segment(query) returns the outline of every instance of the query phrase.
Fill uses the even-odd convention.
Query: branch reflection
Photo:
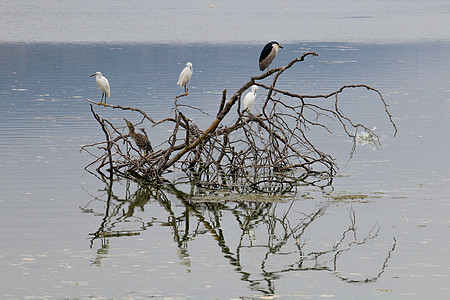
[[[274,283],[287,272],[318,271],[325,271],[348,283],[365,283],[375,281],[382,276],[395,249],[396,241],[394,237],[392,246],[381,261],[372,261],[374,265],[379,265],[378,270],[374,275],[359,279],[352,278],[339,269],[343,254],[352,257],[354,249],[368,243],[378,237],[379,228],[377,224],[367,231],[362,233],[357,230],[356,212],[351,208],[348,212],[348,227],[339,234],[332,232],[327,236],[328,241],[324,244],[315,243],[314,238],[318,232],[315,223],[325,215],[328,208],[327,204],[316,206],[300,212],[298,202],[291,197],[261,195],[251,201],[241,195],[242,199],[230,193],[204,192],[201,197],[199,191],[186,192],[168,182],[155,186],[141,185],[132,194],[129,180],[125,185],[125,191],[122,197],[115,195],[112,188],[113,179],[104,180],[106,194],[100,197],[95,197],[81,209],[85,212],[103,216],[99,228],[91,236],[91,248],[97,240],[102,243],[93,264],[100,265],[103,258],[108,255],[109,239],[118,237],[138,235],[156,225],[169,227],[177,246],[180,262],[190,273],[191,261],[188,244],[194,243],[198,236],[209,235],[214,238],[223,256],[252,290],[267,294],[275,294]],[[151,212],[136,216],[137,211],[144,212],[145,206],[158,205],[165,213],[164,218],[153,216]]]

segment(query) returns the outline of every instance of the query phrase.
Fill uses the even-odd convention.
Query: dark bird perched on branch
[[[285,49],[278,43],[279,42],[273,41],[265,45],[260,55],[259,61],[259,65],[260,71],[264,71],[267,68],[269,71],[269,67],[275,58],[278,52],[279,48]]]
[[[144,151],[145,155],[149,153],[153,152],[153,150],[151,144],[149,140],[145,135],[140,133],[136,133],[133,124],[124,118],[125,121],[128,127],[130,136],[135,142],[139,149]]]
[[[103,76],[101,72],[97,72],[90,76],[91,77],[95,76],[98,87],[101,91],[102,93],[102,97],[100,103],[102,103],[104,97],[106,104],[106,98],[109,97],[110,97],[110,86],[108,81],[106,77]]]

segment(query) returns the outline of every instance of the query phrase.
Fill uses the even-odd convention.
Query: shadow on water
[[[145,231],[160,226],[169,228],[178,251],[180,264],[190,273],[191,269],[190,245],[202,236],[211,236],[225,259],[232,268],[248,286],[250,290],[266,294],[276,294],[275,282],[283,278],[284,273],[318,271],[329,273],[344,282],[358,284],[374,282],[382,276],[398,242],[393,238],[392,246],[379,261],[373,259],[373,264],[377,266],[375,274],[365,274],[363,278],[355,278],[358,270],[347,274],[340,269],[341,257],[344,253],[352,259],[356,248],[364,246],[370,247],[370,242],[377,239],[379,231],[378,222],[365,232],[357,229],[357,213],[351,206],[348,210],[348,222],[345,228],[334,236],[330,234],[323,245],[315,244],[314,239],[315,232],[312,225],[326,216],[329,204],[320,204],[310,209],[299,210],[297,205],[299,201],[291,196],[275,196],[259,195],[255,198],[249,199],[241,195],[239,200],[227,192],[220,194],[216,192],[194,191],[186,192],[171,183],[166,182],[156,186],[140,185],[135,189],[131,186],[132,182],[128,180],[116,181],[107,177],[103,178],[105,194],[101,197],[92,196],[92,200],[80,209],[84,212],[103,216],[98,229],[90,235],[91,249],[97,240],[102,243],[92,264],[102,266],[102,260],[108,257],[110,239],[143,235]],[[162,217],[148,216],[148,219],[136,216],[135,213],[153,205],[158,205],[166,214]],[[125,182],[125,196],[115,195],[113,185]],[[103,208],[95,208],[99,202],[103,203]],[[232,217],[233,221],[223,224]],[[252,261],[248,263],[249,255]]]

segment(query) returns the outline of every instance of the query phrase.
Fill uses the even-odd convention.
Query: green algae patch
[[[343,203],[368,203],[373,202],[375,198],[376,199],[382,198],[383,194],[379,192],[373,195],[363,194],[347,194],[345,193],[333,195],[328,195],[324,197],[328,198],[330,202]]]
[[[256,194],[258,193],[252,194],[246,194],[244,195],[240,194],[227,193],[223,194],[212,194],[200,196],[195,196],[188,199],[195,202],[254,202],[277,203],[284,203],[298,198],[291,195],[274,195]]]

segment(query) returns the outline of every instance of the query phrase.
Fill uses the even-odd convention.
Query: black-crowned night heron
[[[259,60],[259,67],[261,71],[263,71],[267,68],[268,69],[271,63],[272,63],[276,56],[278,52],[279,48],[283,48],[278,42],[274,41],[273,41],[266,44],[261,53]]]
[[[258,89],[258,86],[256,85],[252,85],[252,91],[246,94],[246,95],[243,102],[244,110],[244,111],[246,110],[250,111],[250,109],[253,105],[255,101],[256,97],[256,93]]]
[[[179,79],[177,83],[180,87],[184,87],[186,95],[188,92],[188,84],[192,76],[193,72],[193,67],[191,62],[187,62],[186,65],[186,66],[182,71],[179,76]]]
[[[108,81],[107,78],[104,77],[101,72],[97,72],[90,76],[91,77],[96,76],[96,80],[98,87],[101,91],[102,93],[102,97],[100,103],[102,103],[103,99],[104,97],[105,99],[105,104],[106,102],[106,98],[109,97],[110,97],[110,86]]]
[[[133,124],[124,118],[129,130],[129,134],[130,136],[135,142],[139,149],[144,151],[144,155],[146,155],[149,153],[153,152],[153,150],[151,144],[149,140],[145,135],[140,133],[136,133]]]

